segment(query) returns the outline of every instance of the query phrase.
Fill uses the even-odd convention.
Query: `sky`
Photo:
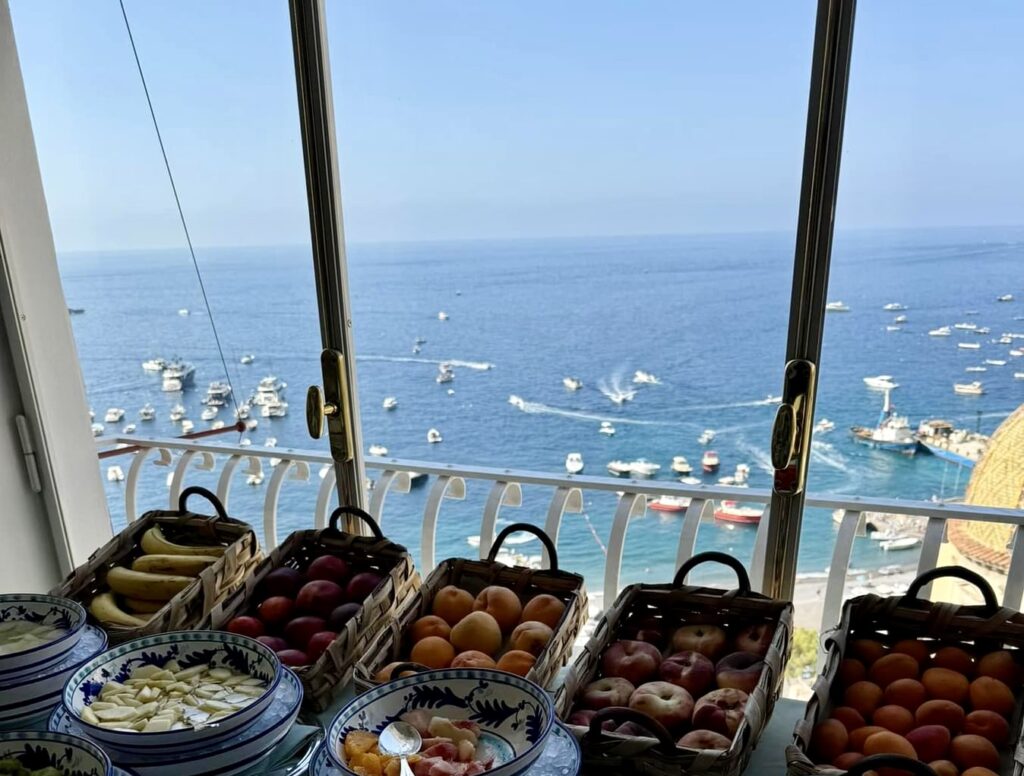
[[[815,4],[807,0],[729,2],[569,0],[466,3],[460,0],[328,0],[328,23],[346,232],[351,241],[417,240],[791,230],[796,226]],[[846,229],[1024,223],[1024,102],[1019,98],[1024,76],[1024,4],[1005,0],[965,3],[961,0],[860,0],[836,227]],[[195,243],[212,246],[299,244],[309,239],[287,6],[285,0],[124,0]],[[181,246],[181,230],[116,0],[9,0],[55,239],[59,252]]]

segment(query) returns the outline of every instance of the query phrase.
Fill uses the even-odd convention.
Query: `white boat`
[[[287,385],[285,382],[281,381],[274,375],[268,375],[260,380],[257,386],[255,394],[251,399],[251,403],[257,405],[262,405],[270,403],[279,402],[283,400],[283,392]]]
[[[671,465],[671,469],[678,474],[687,475],[693,472],[692,464],[690,464],[685,456],[678,455],[673,457]]]
[[[986,335],[992,332],[989,327],[980,327],[976,329],[975,328],[974,333],[980,335]]]
[[[657,498],[648,500],[647,507],[652,510],[664,512],[678,512],[683,511],[690,505],[691,501],[690,497],[681,496],[663,495]]]
[[[234,415],[237,419],[241,420],[245,420],[249,418],[251,409],[250,405],[248,403],[244,403],[234,410]]]
[[[1010,302],[1014,301],[1014,295],[1007,293],[1009,294],[1004,294],[996,298],[996,302]]]
[[[941,326],[941,327],[928,331],[929,336],[938,337],[946,337],[951,336],[952,332],[950,326]]]
[[[250,486],[256,487],[262,484],[265,476],[261,473],[247,475],[246,484]]]
[[[1019,357],[1024,356],[1024,350],[1016,349],[1011,349],[1008,354],[1012,357]]]
[[[287,415],[288,407],[288,403],[281,400],[265,403],[261,407],[261,416],[265,418],[282,418]]]
[[[782,395],[776,395],[768,394],[765,398],[757,402],[757,404],[766,405],[781,404],[782,400]]]
[[[628,462],[619,460],[615,460],[607,463],[607,469],[609,473],[618,476],[631,473],[631,464]]]
[[[244,354],[239,359],[240,363],[244,365],[248,365],[253,363],[255,359],[255,354]]]
[[[954,323],[953,328],[960,330],[969,331],[973,331],[977,329],[977,324],[965,322],[959,322],[955,324]]]
[[[602,421],[598,431],[600,433],[607,436],[614,436],[616,432],[614,425],[609,421]]]
[[[173,362],[167,364],[162,373],[162,390],[166,392],[175,392],[184,390],[186,386],[190,385],[194,379],[195,368],[192,364],[184,362]]]
[[[180,404],[176,404],[170,411],[169,417],[172,422],[178,422],[185,418],[186,414],[186,410],[184,406]]]
[[[584,462],[581,454],[577,452],[574,452],[567,455],[565,462],[566,471],[571,474],[577,474],[583,471],[584,467]]]
[[[368,451],[370,455],[375,456],[386,456],[388,453],[388,448],[382,445],[376,444],[369,446]]]
[[[1008,345],[1013,344],[1013,338],[1010,337],[1004,334],[996,341],[997,344]]]
[[[444,311],[438,311],[437,317],[439,321],[445,321],[449,320],[449,315]]]
[[[122,468],[118,465],[112,465],[107,468],[106,476],[108,481],[113,482],[121,482],[126,478]]]
[[[218,413],[218,408],[214,406],[204,408],[201,414],[201,419],[204,421],[211,421],[215,419]]]
[[[1005,360],[997,359],[986,359],[984,363],[995,366],[1005,366],[1007,362]]]
[[[736,484],[739,485],[746,483],[749,478],[750,470],[750,466],[745,463],[738,463],[733,476]]]
[[[640,384],[660,384],[661,381],[654,375],[642,370],[636,370],[633,377],[633,383]]]
[[[879,375],[864,377],[863,380],[866,386],[874,390],[888,391],[898,388],[899,384],[893,382],[892,375]]]
[[[641,478],[649,478],[657,474],[661,467],[659,464],[648,461],[645,459],[638,459],[629,463],[629,471],[633,476]]]
[[[899,315],[894,318],[894,323],[898,324],[902,324],[908,322],[908,317],[905,315]]]
[[[277,445],[277,441],[276,437],[266,437],[263,446],[267,448],[275,448]]]
[[[156,413],[156,409],[150,404],[148,403],[141,408],[138,414],[141,421],[150,421],[154,420]]]
[[[957,347],[961,349],[968,349],[975,350],[980,349],[980,344],[976,342],[961,342],[957,343]]]
[[[252,444],[252,440],[248,438],[243,438],[243,439],[239,441],[239,446],[246,447],[251,446]]]
[[[212,423],[211,428],[217,430],[224,428],[226,424],[223,420],[217,420]]]
[[[713,473],[717,471],[720,464],[720,460],[717,452],[710,450],[703,454],[701,461],[702,470],[706,473]]]
[[[125,414],[125,410],[121,408],[108,408],[103,419],[105,423],[119,423]]]
[[[884,395],[883,407],[875,427],[852,426],[850,431],[855,441],[873,448],[895,452],[910,456],[916,453],[918,444],[909,425],[908,417],[897,415],[890,401],[890,390],[885,390]]]
[[[427,433],[427,442],[431,444],[439,443],[443,441],[443,438],[439,430],[435,428],[430,428]]]
[[[153,372],[159,372],[163,370],[167,364],[166,360],[162,358],[155,358],[142,362],[142,366],[143,370]]]
[[[886,311],[903,311],[909,308],[898,302],[892,302],[884,305],[882,309]]]
[[[122,433],[127,434],[132,434],[136,432],[137,426],[133,423],[129,423],[122,428]]]
[[[735,477],[731,475],[720,477],[717,481],[717,485],[728,486],[736,486],[736,481]]]
[[[900,331],[902,330],[901,326],[897,325],[888,325],[885,327],[887,331],[892,332],[896,331]]]
[[[954,390],[956,394],[965,395],[982,395],[984,391],[982,383],[979,381],[975,381],[966,384],[960,383],[954,383]]]
[[[522,398],[517,395],[509,395],[508,403],[517,408],[521,410],[525,409],[525,402]]]
[[[710,444],[716,437],[716,432],[712,429],[705,429],[698,438],[698,442],[703,445]]]
[[[881,549],[885,551],[896,551],[912,549],[918,546],[923,542],[919,537],[898,537],[886,540],[880,542]]]
[[[976,373],[987,372],[987,367],[983,366],[970,366],[965,369],[965,372]]]
[[[827,418],[821,418],[815,425],[813,429],[813,434],[825,434],[835,429],[835,423]]]
[[[104,425],[100,423],[91,423],[91,430],[94,437],[102,435],[105,429]]]
[[[1017,380],[1024,380],[1024,372],[1015,372],[1014,375],[1014,379]]]
[[[580,390],[583,386],[582,382],[579,378],[568,376],[562,379],[563,386],[570,391],[575,391]]]
[[[631,401],[635,396],[636,392],[632,390],[617,389],[604,394],[614,403],[620,405],[627,401]]]
[[[451,396],[455,395],[455,390],[450,388],[446,390],[446,395]]]
[[[435,379],[438,384],[445,384],[453,381],[455,376],[453,371],[447,363],[442,363],[439,368],[439,371]]]
[[[387,396],[389,397],[385,397],[382,403],[382,408],[385,410],[392,410],[398,408],[398,402],[396,397],[392,396]]]
[[[194,428],[194,423],[190,420],[184,418],[181,422],[181,430],[182,434],[187,434],[191,432]]]
[[[222,381],[214,381],[209,384],[206,397],[204,403],[222,406],[232,394],[232,388],[229,383]]]
[[[698,478],[693,476],[684,476],[679,479],[680,482],[687,485],[694,486],[703,485],[702,481]]]
[[[178,311],[178,315],[184,317],[189,316],[190,312],[188,308],[180,308]]]
[[[826,303],[826,312],[850,312],[850,307],[841,301],[835,301]]]

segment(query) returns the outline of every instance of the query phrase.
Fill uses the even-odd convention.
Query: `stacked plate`
[[[87,624],[85,610],[76,602],[52,596],[31,594],[0,595],[0,729],[9,730],[45,726],[46,717],[59,702],[65,682],[75,671],[104,650],[108,639],[103,631]]]
[[[81,667],[68,679],[59,706],[49,718],[50,731],[84,737],[100,745],[115,764],[142,776],[162,776],[171,772],[178,776],[228,776],[246,771],[266,759],[291,728],[299,712],[303,696],[300,682],[292,672],[282,667],[273,651],[256,641],[235,634],[216,632],[176,632],[134,640],[108,651]],[[108,723],[85,710],[95,703],[107,682],[123,683],[147,667],[162,669],[173,661],[181,672],[198,667],[242,673],[258,680],[261,693],[245,706],[213,721],[160,731],[145,732],[131,731],[132,721]],[[163,680],[152,680],[155,687]]]

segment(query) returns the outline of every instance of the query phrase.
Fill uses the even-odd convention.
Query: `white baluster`
[[[383,530],[384,504],[387,494],[391,491],[408,494],[411,490],[411,478],[408,471],[402,470],[385,470],[376,481],[370,495],[369,508],[369,513],[374,516]]]
[[[254,455],[240,455],[236,454],[230,456],[223,468],[215,493],[227,512],[233,477],[238,466],[243,459],[248,461],[247,468],[242,472],[248,476],[262,476],[263,472],[260,458]]]
[[[430,490],[424,510],[424,517],[421,530],[421,559],[420,570],[422,574],[426,574],[433,570],[435,563],[436,526],[439,514],[440,506],[445,498],[460,500],[464,499],[466,491],[465,482],[462,477],[451,475],[439,475],[436,481]]]
[[[141,449],[135,453],[126,478],[125,497],[125,509],[126,519],[128,523],[134,522],[138,517],[137,504],[137,485],[141,472],[141,468],[152,452],[159,452],[159,457],[153,465],[169,466],[173,459],[169,449],[158,447],[148,447]]]
[[[604,608],[610,607],[618,592],[619,581],[622,557],[629,520],[637,516],[643,515],[646,510],[646,496],[627,491],[619,498],[609,538],[605,571],[604,594]]]
[[[705,506],[713,510],[713,502],[698,498],[693,498],[687,508],[683,518],[679,543],[677,553],[675,568],[677,569],[693,555],[699,524],[704,516]]]
[[[277,511],[280,491],[286,477],[296,481],[308,481],[310,472],[308,464],[302,461],[283,459],[280,464],[276,467],[268,485],[264,508],[264,550],[269,551],[276,547],[278,543],[277,530]]]
[[[491,549],[496,533],[497,520],[501,507],[506,506],[516,508],[522,505],[522,493],[521,486],[516,482],[497,481],[492,486],[483,510],[480,531],[479,558],[486,559]]]
[[[544,529],[546,534],[550,537],[553,544],[557,547],[559,534],[563,516],[566,511],[577,514],[583,513],[583,500],[582,491],[575,487],[560,486],[556,489],[548,508]],[[550,568],[550,554],[546,547],[542,547],[542,567]]]

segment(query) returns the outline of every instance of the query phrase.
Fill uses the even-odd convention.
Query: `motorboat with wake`
[[[641,370],[636,370],[632,380],[636,384],[647,384],[656,385],[662,383],[654,374]]]
[[[704,429],[698,438],[698,442],[702,445],[707,445],[714,441],[716,437],[716,432],[712,429]]]
[[[580,390],[583,386],[582,382],[579,378],[568,376],[562,379],[563,386],[568,390],[573,391]]]

